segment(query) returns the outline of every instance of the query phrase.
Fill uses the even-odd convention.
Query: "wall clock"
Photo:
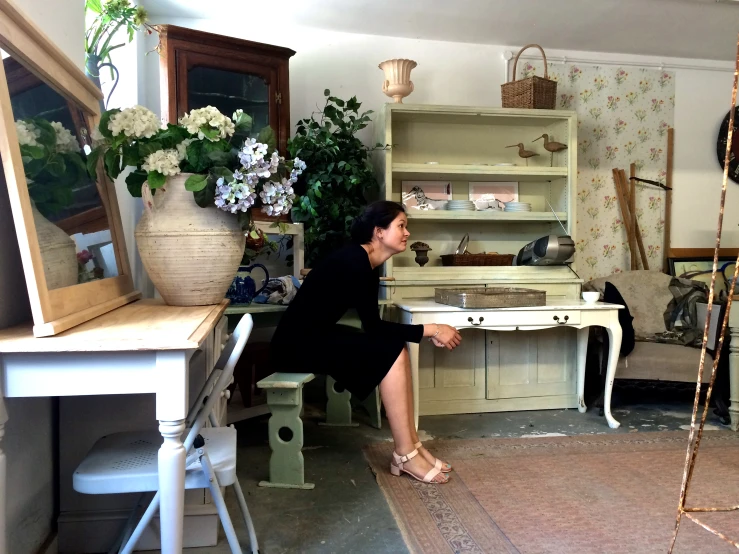
[[[739,183],[739,107],[735,107],[734,122],[734,126],[729,165],[728,177],[735,182]],[[718,136],[717,145],[717,156],[721,167],[724,168],[724,164],[726,152],[728,131],[729,127],[730,112],[728,112],[721,124]]]

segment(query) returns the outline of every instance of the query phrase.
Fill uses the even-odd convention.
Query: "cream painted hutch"
[[[410,242],[423,241],[431,247],[428,264],[420,268],[410,249],[385,263],[384,275],[393,279],[382,282],[382,297],[392,300],[434,297],[434,288],[456,286],[512,286],[545,290],[548,298],[579,299],[582,281],[576,274],[576,266],[529,267],[442,266],[440,255],[454,253],[465,233],[470,236],[468,251],[516,254],[526,243],[549,234],[563,235],[557,216],[576,242],[575,205],[577,166],[577,124],[575,112],[566,111],[399,104],[386,104],[375,125],[377,142],[390,146],[375,153],[374,160],[383,198],[401,202],[403,181],[437,181],[451,183],[452,199],[468,199],[470,183],[518,182],[519,201],[531,203],[532,212],[408,210]],[[576,407],[576,330],[558,328],[549,330],[501,332],[464,330],[462,346],[452,352],[437,349],[425,340],[420,349],[420,415],[454,413]],[[551,140],[567,144],[569,148],[551,156],[540,141],[532,142],[546,132]],[[518,148],[505,148],[518,142],[539,155],[525,160],[518,156]]]

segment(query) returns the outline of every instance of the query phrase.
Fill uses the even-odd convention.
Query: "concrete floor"
[[[267,416],[238,423],[239,438],[238,473],[254,522],[262,554],[303,553],[403,553],[407,551],[395,521],[361,451],[362,446],[372,441],[389,440],[390,434],[385,420],[381,431],[370,427],[359,410],[354,413],[361,426],[354,428],[341,428],[318,426],[324,415],[318,404],[309,404],[304,412],[306,480],[317,484],[313,491],[268,489],[258,487],[256,483],[268,477]],[[618,430],[609,429],[596,408],[582,414],[575,409],[421,417],[422,440],[535,436],[551,433],[570,435],[626,433],[689,429],[692,402],[671,400],[658,403],[624,404],[612,412],[622,425]],[[243,546],[248,545],[248,538],[232,494],[228,496],[229,509]],[[230,552],[222,532],[218,547],[187,549],[192,554],[209,553],[218,554]],[[708,430],[727,429],[710,410]]]

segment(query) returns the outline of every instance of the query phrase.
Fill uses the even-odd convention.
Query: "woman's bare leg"
[[[381,397],[383,402],[395,445],[395,451],[399,456],[407,455],[415,449],[414,445],[417,441],[413,421],[413,406],[412,399],[408,392],[411,388],[408,351],[404,347],[398,358],[380,384]],[[404,466],[418,477],[422,478],[434,467],[424,457],[419,455],[408,461]],[[447,480],[446,476],[437,475],[433,481],[443,482]]]
[[[409,360],[406,368],[408,381],[409,385],[407,390],[408,398],[408,402],[411,407],[414,405],[413,400],[413,393],[412,378],[410,364],[410,360]],[[411,432],[411,434],[414,445],[420,441],[416,431],[413,411],[409,410],[409,425]],[[434,465],[436,462],[436,457],[431,454],[425,447],[420,447],[419,452],[430,464]],[[445,465],[442,467],[446,467],[446,463]]]

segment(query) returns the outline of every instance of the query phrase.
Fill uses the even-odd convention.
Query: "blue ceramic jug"
[[[248,266],[240,266],[237,273],[225,296],[230,299],[233,304],[250,304],[256,296],[264,290],[269,280],[269,276],[267,268],[261,264],[255,264]],[[265,275],[262,287],[256,291],[256,284],[250,275],[251,271],[255,268],[259,268],[263,270]]]

